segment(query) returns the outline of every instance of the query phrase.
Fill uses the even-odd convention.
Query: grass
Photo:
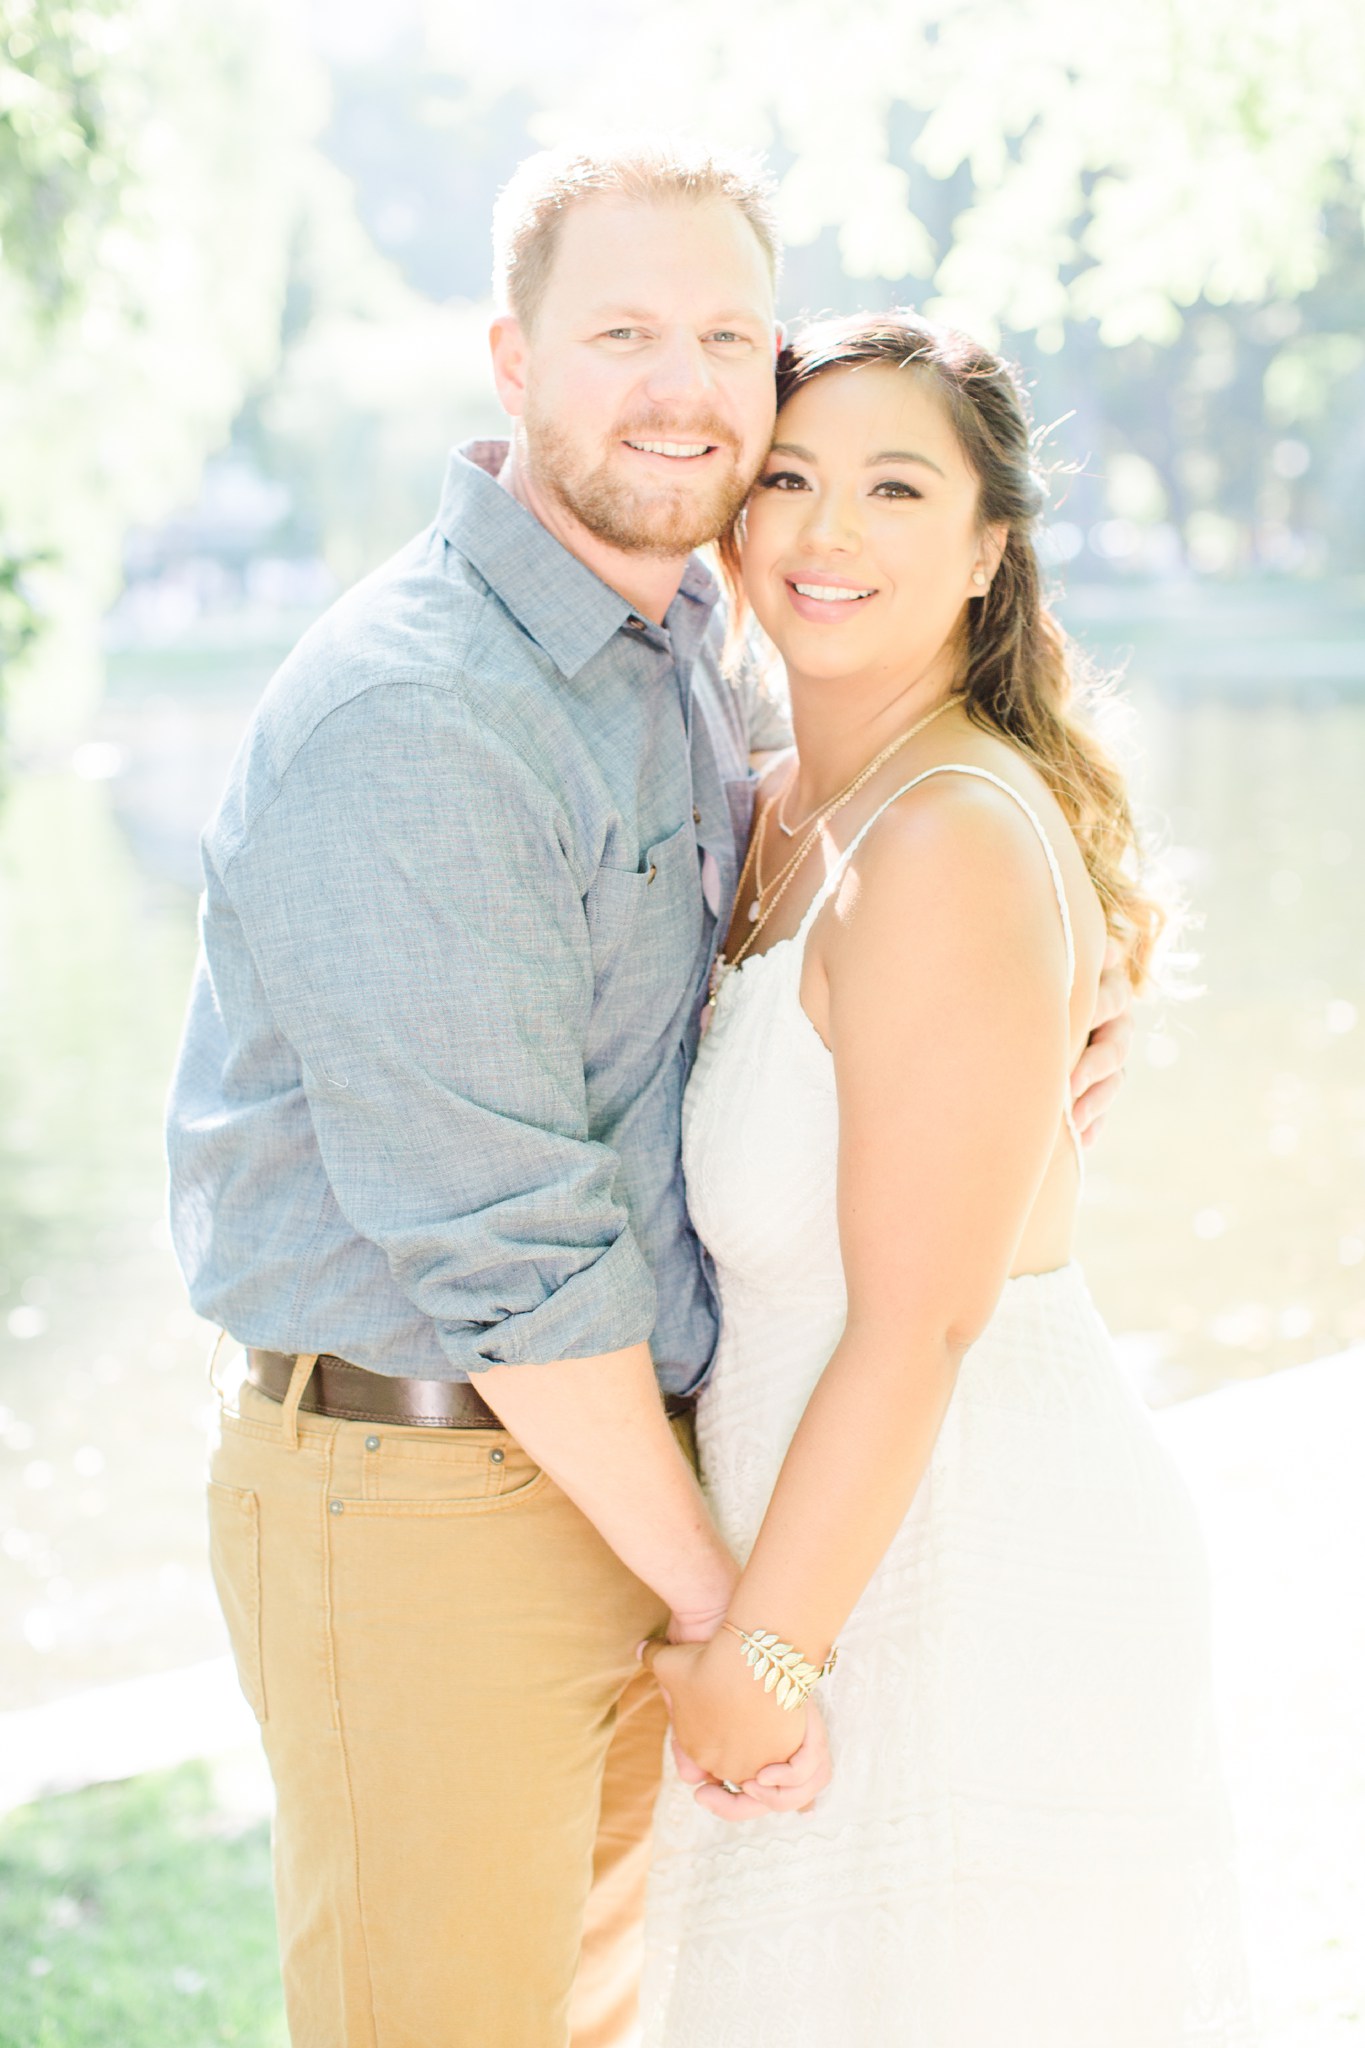
[[[284,2048],[287,2042],[275,1948],[267,1824],[257,1820],[245,1825],[222,1812],[209,1766],[198,1762],[170,1772],[47,1799],[0,1820],[0,2048],[205,2048],[229,2042],[240,2048]]]

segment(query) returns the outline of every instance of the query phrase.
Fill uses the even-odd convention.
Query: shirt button
[[[495,1464],[501,1464],[505,1459],[505,1451],[500,1448],[495,1448],[490,1453],[491,1462]]]
[[[702,815],[699,807],[694,807],[692,813],[694,825],[700,825]]]
[[[655,879],[657,874],[657,866],[651,862],[647,876],[647,886],[651,885]]]
[[[370,1452],[377,1451],[380,1447],[380,1438],[376,1435],[368,1435],[364,1441],[366,1450]]]
[[[644,630],[644,621],[638,616],[631,614],[628,618],[626,622],[627,627],[633,630],[640,631]]]

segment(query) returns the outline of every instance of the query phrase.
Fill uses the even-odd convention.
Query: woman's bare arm
[[[912,1502],[949,1404],[962,1354],[990,1317],[1058,1138],[1072,1047],[1063,932],[1045,858],[1029,823],[1001,793],[952,777],[914,792],[880,822],[841,889],[825,956],[840,1120],[839,1225],[849,1304],[846,1331],[809,1401],[728,1611],[738,1625],[775,1631],[818,1663],[826,1655]],[[684,1748],[715,1776],[742,1782],[775,1752],[780,1729],[793,1723],[752,1680],[735,1639],[724,1632],[702,1651],[662,1651],[656,1661]]]

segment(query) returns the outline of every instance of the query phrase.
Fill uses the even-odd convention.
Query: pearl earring
[[[984,591],[988,586],[988,579],[984,570],[978,568],[973,572],[972,581],[976,586]]]

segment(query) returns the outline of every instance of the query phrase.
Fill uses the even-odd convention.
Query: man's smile
[[[694,459],[712,452],[714,444],[703,442],[687,442],[627,439],[625,444],[638,452],[680,460]]]

